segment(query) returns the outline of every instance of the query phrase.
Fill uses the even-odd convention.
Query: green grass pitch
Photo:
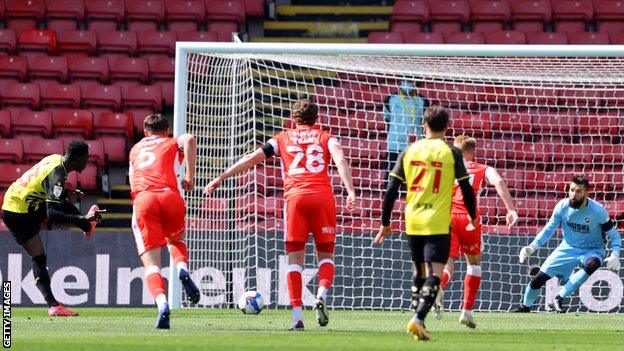
[[[427,322],[432,341],[416,343],[403,331],[411,313],[358,311],[330,311],[330,324],[323,328],[317,326],[312,310],[304,311],[306,331],[297,333],[285,331],[290,321],[290,312],[286,310],[265,310],[259,315],[243,315],[239,310],[209,309],[185,309],[172,311],[172,329],[168,331],[154,330],[156,308],[78,308],[80,316],[76,318],[48,318],[44,308],[24,308],[14,307],[12,311],[12,350],[64,350],[147,350],[151,351],[162,350],[329,350],[334,351],[359,350],[528,350],[624,350],[624,315],[612,314],[563,314],[541,313],[519,314],[503,313],[476,313],[478,328],[470,331],[457,323],[458,313],[446,313],[441,321],[430,315]]]

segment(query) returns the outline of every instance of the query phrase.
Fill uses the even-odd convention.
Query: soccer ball
[[[262,297],[260,293],[255,291],[247,291],[242,294],[238,301],[238,308],[245,314],[258,314],[262,310],[264,306],[264,302]]]

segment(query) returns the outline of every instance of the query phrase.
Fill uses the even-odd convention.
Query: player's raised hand
[[[390,225],[386,226],[380,225],[379,231],[378,232],[373,241],[373,244],[380,244],[384,241],[386,236],[390,235],[392,232]]]
[[[605,266],[610,270],[614,272],[618,273],[621,267],[619,257],[615,255],[610,255],[610,256],[604,259]]]
[[[220,187],[221,183],[221,182],[220,178],[215,178],[205,187],[203,192],[205,195],[209,195],[215,190]]]
[[[356,207],[356,196],[354,192],[350,193],[349,193],[347,197],[346,208],[349,213],[353,213],[355,211]]]
[[[507,225],[509,228],[513,226],[517,221],[518,219],[518,215],[516,211],[512,210],[513,211],[508,211],[506,215],[506,221]]]
[[[534,252],[534,248],[531,246],[526,246],[522,248],[519,253],[519,262],[522,263]]]
[[[189,192],[193,190],[194,188],[194,179],[191,177],[185,176],[185,177],[182,181],[182,188],[183,188],[185,192]]]

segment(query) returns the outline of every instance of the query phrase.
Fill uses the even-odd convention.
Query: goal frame
[[[187,54],[200,53],[223,54],[295,54],[318,55],[355,55],[378,56],[423,56],[496,57],[624,57],[624,46],[616,45],[485,45],[443,44],[333,44],[283,43],[213,42],[176,42],[174,97],[174,136],[184,135],[186,121],[185,110],[186,92],[184,88],[187,77],[185,68],[187,63]],[[181,287],[177,275],[177,270],[174,264],[170,264],[168,278],[169,304],[171,308],[181,308]]]

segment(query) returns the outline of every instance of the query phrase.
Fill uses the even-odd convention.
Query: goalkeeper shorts
[[[480,217],[477,218],[477,224],[474,230],[470,231],[466,230],[466,228],[470,222],[468,214],[453,214],[451,224],[451,243],[449,256],[457,260],[462,254],[477,255],[481,253],[481,234],[482,230],[480,222]]]
[[[161,190],[157,191],[146,191],[138,193],[134,200],[133,206],[132,227],[139,256],[146,251],[153,249],[162,247],[179,240],[183,237],[185,226],[185,215],[186,207],[183,199],[177,192],[169,190]]]

